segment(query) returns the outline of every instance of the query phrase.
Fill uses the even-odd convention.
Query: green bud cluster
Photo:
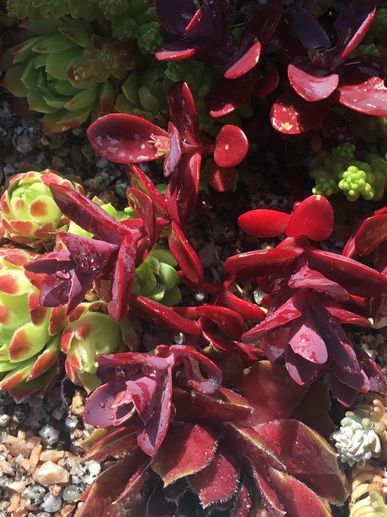
[[[345,143],[336,147],[329,153],[323,153],[311,161],[311,169],[309,174],[315,181],[315,187],[311,190],[315,194],[321,194],[328,197],[335,193],[342,191],[349,201],[356,201],[360,196],[366,200],[373,200],[377,201],[383,198],[387,181],[387,161],[383,159],[380,155],[372,153],[367,153],[364,161],[359,161],[355,155],[356,148],[353,144]]]
[[[381,57],[382,55],[381,49],[374,43],[372,41],[372,43],[360,45],[355,51],[351,53],[351,58],[354,57],[364,56]]]

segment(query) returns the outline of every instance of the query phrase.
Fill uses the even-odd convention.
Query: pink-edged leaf
[[[177,423],[170,427],[169,432],[152,465],[153,470],[161,477],[164,483],[164,488],[182,478],[199,472],[209,465],[213,461],[218,445],[214,432],[204,426],[185,423]]]
[[[310,65],[310,61],[307,59],[300,58],[293,64],[288,64],[288,78],[291,85],[297,94],[301,96],[305,101],[312,102],[320,101],[329,97],[337,88],[339,81],[339,74],[331,74],[323,76],[317,75],[314,69],[306,64]]]
[[[302,317],[293,326],[292,331],[292,335],[289,341],[290,346],[294,352],[302,357],[306,360],[319,365],[322,365],[326,363],[328,359],[328,352],[324,341],[315,325],[313,320],[309,313],[305,312]]]
[[[283,507],[286,511],[286,515],[290,517],[329,517],[332,515],[328,504],[321,499],[310,489],[306,485],[287,473],[271,468],[268,473],[271,485],[276,492]]]
[[[387,116],[387,89],[384,82],[385,78],[385,71],[381,64],[366,57],[360,58],[353,61],[345,63],[340,69],[340,82],[335,93],[335,97],[339,103],[351,109],[367,115],[378,116]]]
[[[198,49],[195,47],[191,41],[179,41],[175,42],[171,42],[164,45],[162,49],[158,50],[155,54],[156,59],[160,61],[164,61],[185,60],[189,59],[193,57],[198,53]]]
[[[131,300],[131,308],[141,317],[170,330],[179,331],[189,334],[197,335],[201,333],[200,327],[193,321],[180,315],[172,309],[150,299],[139,295],[132,295]]]
[[[347,496],[347,484],[346,479],[339,466],[335,450],[317,433],[300,422],[293,420],[286,419],[278,421],[264,423],[257,427],[256,431],[261,440],[273,449],[286,467],[287,472],[301,481],[306,483],[321,496],[332,502],[342,504]]]
[[[272,308],[268,313],[265,319],[260,323],[248,331],[244,333],[242,337],[245,342],[253,342],[263,335],[282,326],[286,325],[292,321],[302,316],[307,300],[302,292],[300,292],[290,297],[282,304],[278,307]]]
[[[253,409],[248,420],[248,425],[254,427],[264,422],[275,419],[282,418],[287,418],[298,405],[306,392],[306,388],[299,386],[288,376],[284,367],[267,361],[258,361],[245,371],[239,386],[240,393],[244,396],[248,403]]]
[[[285,233],[286,227],[289,221],[290,216],[284,212],[268,209],[256,209],[244,213],[238,217],[238,224],[242,231],[250,235],[258,237],[277,237]]]
[[[169,346],[161,345],[156,349],[157,354],[163,357],[168,357],[168,355],[173,354],[174,362],[175,366],[183,363],[187,384],[195,390],[201,393],[210,394],[215,392],[222,385],[222,372],[218,366],[205,355],[190,346],[184,345],[173,345]]]
[[[285,134],[298,134],[303,133],[320,125],[327,116],[330,110],[330,103],[325,100],[311,103],[306,102],[296,94],[291,91],[280,96],[273,105],[270,112],[270,118],[272,126],[278,131]]]
[[[199,472],[188,477],[188,481],[194,491],[197,495],[203,508],[207,508],[210,505],[230,500],[237,491],[239,479],[239,474],[237,469],[224,452],[218,449],[213,460],[209,465]]]
[[[150,241],[150,246],[152,246],[156,240],[155,212],[153,202],[150,196],[142,191],[134,187],[132,187],[127,189],[126,193],[129,204],[137,216],[138,216],[142,219],[144,224],[144,228],[148,237]]]
[[[137,451],[135,454],[128,456],[114,463],[101,474],[82,497],[84,503],[77,512],[80,517],[88,517],[92,515],[96,517],[118,517],[122,516],[123,509],[120,504],[114,505],[113,503],[118,499],[133,476],[140,470],[144,469],[146,465],[146,460],[143,454]]]
[[[256,81],[252,74],[247,74],[237,79],[231,80],[220,78],[211,88],[206,101],[206,107],[208,112],[212,117],[217,118],[224,116],[231,113],[251,97]]]
[[[387,214],[381,214],[369,217],[362,223],[356,232],[354,238],[356,253],[361,256],[366,256],[373,252],[380,244],[387,240]]]
[[[187,83],[183,82],[177,82],[168,90],[168,108],[171,120],[176,127],[180,135],[181,140],[190,145],[194,145],[200,143],[198,115],[194,99],[191,91]]]
[[[108,304],[109,315],[117,322],[121,320],[124,315],[128,312],[131,292],[134,281],[136,248],[138,243],[138,239],[134,239],[132,235],[128,234],[124,239],[120,247],[114,273],[113,281],[111,289],[111,299]]]
[[[214,153],[214,159],[217,165],[226,168],[233,167],[239,164],[247,155],[249,145],[248,140],[244,132],[238,127],[234,125],[223,125],[216,138]]]
[[[227,290],[221,297],[224,303],[231,309],[232,309],[238,313],[247,321],[255,322],[263,320],[266,314],[260,307],[253,303],[248,300],[240,298],[231,292]]]
[[[286,230],[286,234],[290,237],[297,237],[303,235],[312,240],[317,241],[327,240],[332,233],[334,221],[334,212],[332,206],[326,197],[319,195],[314,195],[308,197],[296,206],[291,215]]]
[[[237,56],[224,72],[224,78],[232,80],[237,79],[251,71],[258,63],[261,55],[262,45],[260,41],[252,38],[249,34],[242,39],[239,50],[237,52]]]
[[[201,154],[198,152],[184,155],[179,165],[179,169],[176,173],[172,175],[168,183],[166,195],[168,210],[172,220],[182,225],[189,221],[196,207],[199,189],[201,166]]]
[[[275,490],[271,485],[267,477],[267,473],[260,473],[255,469],[253,467],[253,478],[259,493],[261,495],[263,504],[265,508],[263,515],[260,514],[259,517],[267,517],[268,515],[277,517],[281,517],[287,515],[285,510],[281,503]]]
[[[292,275],[288,282],[288,286],[294,289],[311,289],[319,293],[323,293],[328,296],[340,301],[347,301],[350,297],[348,292],[339,284],[327,278],[317,271],[310,269],[307,265],[303,266]]]
[[[152,181],[141,169],[137,164],[131,164],[127,166],[127,171],[131,179],[133,184],[145,192],[152,200],[158,212],[165,216],[167,210],[167,206],[165,196],[159,192],[155,185]]]
[[[169,248],[185,277],[191,282],[196,285],[200,285],[204,279],[204,274],[203,267],[199,258],[199,257],[188,241],[181,227],[176,222],[172,222],[171,227],[171,232],[168,239]]]
[[[248,406],[246,401],[240,397],[237,404],[234,400],[229,400],[223,395],[224,389],[218,390],[215,396],[204,395],[199,392],[197,393],[188,392],[182,389],[174,388],[173,395],[173,403],[179,420],[183,421],[196,423],[200,422],[210,424],[216,424],[220,421],[224,422],[245,423],[252,409]]]
[[[125,427],[121,427],[110,432],[97,441],[91,448],[87,450],[86,455],[87,460],[105,461],[110,456],[115,456],[127,452],[131,453],[137,448],[136,432],[134,426]]]
[[[91,232],[96,238],[110,243],[119,244],[126,233],[125,229],[120,223],[92,201],[81,194],[63,185],[50,184],[50,189],[55,201],[63,214],[87,231]]]
[[[133,115],[118,113],[113,113],[99,118],[88,127],[87,134],[88,138],[93,149],[100,155],[114,163],[141,163],[156,160],[162,153],[168,151],[169,140],[168,133],[164,130],[147,120],[137,116]]]
[[[341,59],[345,58],[355,50],[368,31],[374,19],[376,12],[376,4],[375,0],[352,0],[341,12],[335,21],[334,25],[338,34],[338,42],[335,50],[340,52]]]
[[[234,509],[233,510],[232,517],[240,517],[253,516],[255,511],[253,498],[246,484],[243,481],[237,495],[235,499]],[[270,517],[266,515],[255,513],[256,517]]]
[[[328,278],[340,284],[352,294],[369,297],[379,295],[386,291],[387,287],[387,278],[375,270],[352,259],[330,252],[314,249],[308,249],[307,254],[308,262],[310,267],[319,271]]]
[[[267,275],[276,272],[278,275],[285,267],[294,262],[296,258],[303,254],[302,248],[274,248],[241,253],[233,256],[226,259],[224,266],[227,273],[235,276],[250,277]]]
[[[196,10],[193,0],[156,0],[156,14],[158,19],[165,29],[171,34],[177,36],[183,35],[188,22],[193,16]]]

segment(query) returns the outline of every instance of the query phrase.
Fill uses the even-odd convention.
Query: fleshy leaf
[[[286,230],[286,234],[291,237],[295,237],[303,235],[314,241],[320,241],[328,239],[332,232],[334,221],[334,212],[331,204],[324,196],[316,195],[307,198],[297,205],[291,215]]]
[[[288,77],[291,85],[298,95],[308,102],[313,102],[320,101],[329,97],[337,88],[339,81],[339,74],[333,74],[322,76],[313,74],[313,68],[310,72],[302,61],[295,61],[296,64],[288,64]]]
[[[289,221],[290,216],[284,212],[268,209],[256,209],[243,213],[238,219],[238,224],[242,231],[250,235],[258,237],[277,237],[285,233],[286,227]]]
[[[184,275],[188,280],[194,284],[199,285],[204,279],[204,273],[202,264],[197,254],[188,241],[181,227],[176,222],[172,222],[170,235],[168,241],[170,250],[176,260]]]
[[[221,167],[227,168],[236,166],[246,157],[248,150],[248,141],[246,136],[242,130],[238,127],[233,125],[223,125],[216,138],[214,153],[214,161]]]
[[[237,276],[250,277],[267,275],[275,272],[277,274],[288,265],[295,261],[295,259],[303,253],[303,250],[299,248],[272,248],[274,249],[252,251],[238,254],[228,258],[224,263],[225,269],[228,273]]]

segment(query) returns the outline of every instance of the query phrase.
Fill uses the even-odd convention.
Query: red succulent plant
[[[352,0],[337,17],[334,23],[338,39],[333,43],[319,22],[305,9],[298,4],[289,9],[284,16],[279,27],[278,34],[281,46],[290,62],[287,68],[288,80],[295,93],[286,92],[274,103],[271,113],[271,121],[275,129],[287,134],[300,133],[318,125],[328,115],[332,101],[367,115],[382,116],[387,115],[387,91],[384,85],[386,74],[386,64],[376,58],[364,57],[350,58],[350,54],[354,51],[369,30],[376,12],[376,2],[372,0]]]
[[[186,83],[178,82],[171,87],[168,94],[168,107],[171,120],[168,125],[168,130],[164,130],[147,120],[133,115],[123,114],[111,114],[97,119],[88,129],[88,137],[93,148],[102,156],[115,163],[134,164],[152,161],[164,156],[164,175],[169,179],[167,187],[166,201],[169,213],[174,221],[183,224],[189,220],[195,208],[199,189],[202,158],[213,152],[215,164],[222,168],[233,168],[245,158],[248,150],[248,139],[238,126],[226,125],[222,127],[213,144],[200,135],[197,111],[191,91]]]
[[[139,436],[134,421],[111,431],[91,448],[87,457],[101,460],[114,456],[120,457],[95,482],[83,495],[84,504],[78,512],[78,517],[89,515],[102,516],[108,510],[112,517],[118,516],[129,510],[137,516],[181,515],[206,517],[222,511],[235,517],[251,517],[255,515],[331,516],[326,500],[340,504],[345,500],[347,491],[345,479],[339,469],[334,451],[322,437],[302,423],[290,418],[306,398],[305,389],[298,386],[283,374],[283,367],[261,361],[253,364],[239,379],[239,393],[225,387],[205,393],[191,382],[194,392],[189,389],[190,373],[185,370],[187,384],[178,375],[174,379],[171,399],[174,409],[174,416],[158,450],[150,458],[138,444]],[[94,411],[100,413],[106,411],[97,404]],[[148,394],[145,383],[138,393]],[[160,401],[154,410],[157,416],[161,406]],[[140,403],[150,399],[148,395],[146,399],[138,397]]]
[[[375,270],[356,261],[315,247],[309,241],[322,241],[330,237],[333,227],[333,209],[327,199],[321,196],[312,196],[297,204],[292,214],[269,210],[254,210],[241,215],[238,223],[245,232],[258,237],[278,237],[286,233],[286,238],[274,248],[242,253],[226,259],[225,270],[235,276],[256,277],[258,284],[268,295],[266,301],[269,311],[265,319],[242,336],[243,341],[251,343],[262,339],[263,350],[270,360],[284,362],[291,377],[300,385],[311,382],[324,372],[329,371],[332,391],[339,401],[346,405],[352,404],[358,392],[383,391],[386,385],[386,380],[380,368],[359,348],[351,344],[341,324],[359,324],[365,326],[369,324],[368,319],[356,312],[356,297],[369,297],[386,295],[387,289],[387,278]]]

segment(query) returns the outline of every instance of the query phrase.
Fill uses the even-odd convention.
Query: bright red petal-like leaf
[[[298,134],[303,133],[318,126],[324,121],[330,110],[330,104],[326,100],[310,103],[305,101],[295,93],[290,92],[281,95],[273,105],[270,112],[270,118],[272,126],[278,131],[285,134]]]
[[[215,118],[221,117],[231,113],[251,97],[256,80],[252,74],[247,74],[237,79],[231,80],[222,78],[215,82],[210,91],[207,98],[206,103],[207,110],[210,115]]]
[[[361,225],[354,236],[356,253],[361,256],[366,256],[373,252],[382,242],[387,241],[387,214],[369,216]]]
[[[262,47],[261,42],[254,39],[247,35],[241,42],[241,47],[237,53],[237,57],[224,73],[224,78],[233,80],[237,79],[246,74],[256,66],[260,58]]]
[[[152,181],[141,169],[137,164],[131,164],[127,166],[127,171],[131,178],[133,184],[145,192],[152,200],[156,207],[158,212],[161,212],[162,215],[166,215],[167,207],[165,196],[158,191],[156,187]]]
[[[242,253],[229,257],[224,264],[225,270],[230,274],[235,276],[250,277],[262,276],[274,273],[279,273],[288,265],[295,261],[295,259],[303,253],[303,249],[299,248],[273,248]]]
[[[169,89],[168,96],[168,108],[171,120],[176,127],[182,141],[190,145],[197,145],[200,141],[198,115],[194,99],[191,91],[187,83],[183,82],[177,82]]]
[[[229,501],[238,489],[239,475],[238,471],[234,465],[222,451],[218,449],[213,460],[209,465],[199,472],[188,477],[188,481],[194,491],[198,496],[202,506],[204,508],[216,503]]]
[[[307,251],[308,262],[310,267],[319,271],[329,278],[340,284],[352,294],[360,296],[376,296],[382,294],[387,288],[387,278],[375,270],[352,259],[330,252],[315,249],[311,249]]]
[[[169,137],[167,132],[149,121],[138,116],[120,113],[113,113],[99,118],[89,126],[87,133],[90,143],[94,150],[100,155],[114,163],[141,163],[155,160],[167,152],[169,145]]]
[[[345,63],[340,69],[340,81],[337,89],[335,93],[335,97],[339,103],[351,109],[367,115],[378,116],[387,116],[387,89],[385,85],[385,73],[383,67],[377,62],[370,61],[370,58],[359,58],[353,61]]]
[[[151,248],[156,240],[155,214],[153,202],[150,196],[135,187],[132,187],[127,189],[126,193],[129,204],[137,216],[141,218],[143,222],[145,230],[150,242],[150,246]]]
[[[289,221],[290,216],[284,212],[268,209],[256,209],[243,213],[238,219],[238,224],[242,231],[250,235],[258,237],[277,237],[285,233],[286,227]]]
[[[255,322],[263,320],[266,314],[260,307],[253,303],[248,300],[240,298],[229,291],[226,291],[221,297],[224,303],[231,309],[237,312],[247,321]]]
[[[308,197],[296,206],[290,217],[286,230],[286,234],[290,237],[297,237],[303,235],[314,241],[320,241],[328,239],[332,232],[334,221],[334,212],[331,204],[324,196],[318,195],[314,195]]]
[[[329,97],[336,89],[339,82],[339,75],[337,74],[323,75],[325,76],[315,75],[313,68],[310,66],[305,66],[308,61],[305,64],[301,57],[295,64],[288,64],[288,78],[291,85],[297,94],[301,96],[305,101],[312,102],[320,101]]]
[[[328,504],[321,499],[311,490],[307,486],[288,474],[272,468],[268,472],[271,484],[278,496],[283,506],[286,510],[286,515],[290,517],[329,517],[332,515]]]
[[[261,440],[273,449],[286,467],[287,472],[314,489],[322,497],[339,504],[343,503],[347,496],[347,484],[346,479],[339,467],[335,450],[317,433],[297,420],[284,420],[264,423],[257,427],[257,433]]]
[[[155,54],[156,59],[160,61],[164,61],[183,60],[189,59],[193,57],[198,53],[198,49],[195,47],[191,41],[178,41],[165,44],[162,49],[158,50]]]
[[[234,168],[224,168],[220,167],[214,162],[212,162],[209,167],[207,171],[208,180],[211,186],[218,192],[225,192],[230,190],[235,185],[237,174],[237,170]]]
[[[207,304],[204,305],[187,308],[191,314],[203,316],[215,323],[219,329],[227,335],[234,338],[239,338],[244,330],[244,320],[239,314],[230,308]]]
[[[214,153],[214,161],[221,167],[227,168],[236,166],[246,157],[248,150],[248,139],[242,130],[238,127],[234,125],[223,125],[216,138]]]
[[[339,301],[347,301],[350,297],[348,292],[338,283],[330,280],[320,273],[311,269],[307,266],[303,266],[292,275],[288,282],[288,286],[294,289],[311,289],[319,293],[323,293]]]
[[[297,406],[305,393],[306,389],[295,384],[287,374],[283,366],[273,364],[268,361],[258,361],[245,371],[239,386],[240,393],[244,396],[249,404],[253,409],[248,420],[248,425],[252,427],[267,421],[275,419],[288,417]]]
[[[172,426],[157,456],[152,464],[152,468],[162,478],[165,487],[173,483],[182,478],[199,472],[209,465],[213,461],[218,445],[218,443],[214,433],[204,426],[198,425],[177,423]]]
[[[199,285],[204,279],[204,273],[202,264],[197,254],[188,241],[181,227],[176,223],[172,221],[171,228],[171,232],[168,239],[168,242],[170,250],[177,262],[185,277],[191,282],[196,285]]]

